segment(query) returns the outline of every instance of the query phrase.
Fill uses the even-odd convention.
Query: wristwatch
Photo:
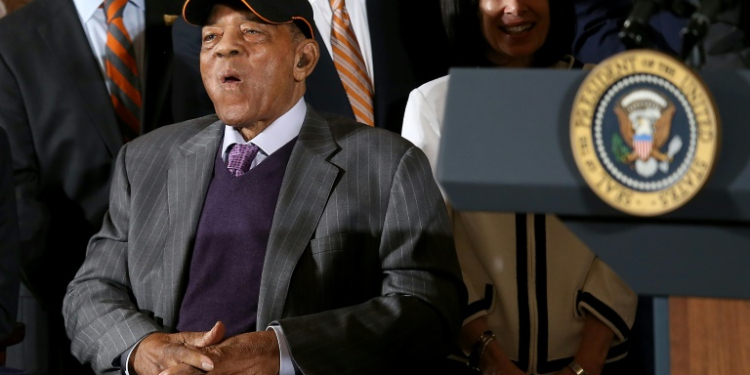
[[[578,364],[574,361],[567,366],[577,375],[588,375],[588,373]]]

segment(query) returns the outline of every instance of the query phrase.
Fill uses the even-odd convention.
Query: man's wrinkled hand
[[[169,334],[159,332],[150,334],[137,345],[130,358],[133,368],[138,375],[177,374],[197,374],[214,369],[214,363],[210,357],[200,351],[204,348],[218,343],[224,338],[225,326],[218,321],[210,331],[202,332],[184,332]]]
[[[218,375],[225,374],[234,374],[238,373],[260,375],[275,375],[279,374],[280,358],[277,336],[272,330],[241,334],[227,339],[217,344],[206,347],[201,351],[212,359],[215,368],[209,373]]]

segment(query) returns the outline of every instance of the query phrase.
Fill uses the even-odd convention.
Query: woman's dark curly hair
[[[479,0],[441,0],[442,13],[444,26],[448,37],[452,66],[495,66],[486,56],[488,45],[481,31],[479,11]],[[550,9],[550,28],[544,44],[534,55],[532,66],[537,67],[549,67],[562,59],[565,55],[570,54],[576,30],[576,20],[573,0],[548,0]]]

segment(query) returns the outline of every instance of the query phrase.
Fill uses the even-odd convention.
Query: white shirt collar
[[[103,0],[73,0],[75,6],[80,18],[85,22],[89,20],[103,3]],[[134,5],[141,10],[145,10],[145,0],[129,0],[129,5]]]
[[[234,127],[227,125],[225,129],[222,150],[222,155],[226,155],[229,147],[235,143],[239,144],[252,143],[259,147],[262,152],[266,155],[270,155],[285,145],[299,134],[307,112],[307,107],[303,97],[288,111],[277,119],[258,135],[250,141],[245,141],[239,131]]]

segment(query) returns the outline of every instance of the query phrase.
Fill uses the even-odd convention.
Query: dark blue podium
[[[668,301],[658,296],[677,295],[750,299],[750,128],[750,71],[726,71],[706,72],[701,76],[714,97],[721,119],[721,144],[718,159],[711,177],[701,191],[686,205],[666,215],[652,218],[633,217],[611,208],[590,189],[577,169],[572,155],[570,137],[570,113],[577,90],[587,73],[579,71],[494,69],[452,69],[449,87],[440,155],[438,159],[437,178],[454,206],[463,210],[549,213],[558,215],[593,251],[616,271],[638,294],[654,296],[655,372],[669,373]]]

